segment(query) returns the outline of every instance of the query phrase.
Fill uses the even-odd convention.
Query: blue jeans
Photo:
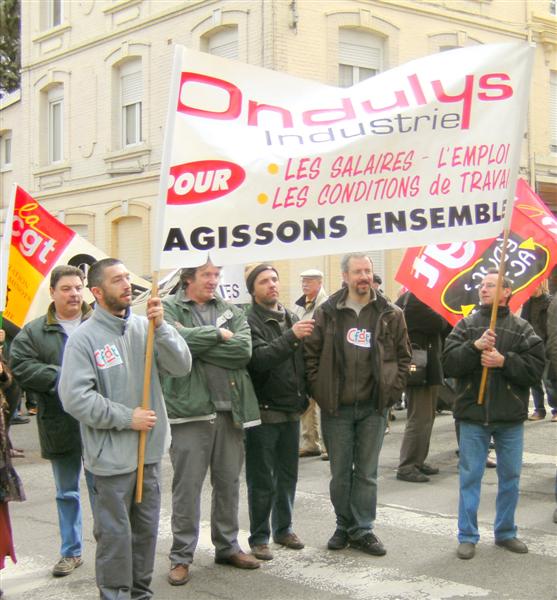
[[[60,553],[62,557],[73,557],[82,555],[82,518],[79,483],[82,465],[82,457],[78,454],[50,459],[56,488],[56,500],[61,540],[61,546]],[[91,486],[90,476],[86,472],[87,485]]]
[[[351,539],[358,539],[372,530],[376,515],[377,493],[377,476],[379,456],[383,441],[386,424],[387,410],[379,412],[370,405],[339,406],[338,414],[333,416],[322,411],[322,427],[325,444],[329,454],[331,474],[330,495],[335,512],[337,528],[347,532]]]
[[[514,522],[514,517],[519,495],[519,482],[522,464],[524,427],[522,423],[508,426],[485,426],[460,421],[460,440],[459,444],[460,454],[459,472],[460,484],[458,526],[458,541],[476,544],[479,539],[477,516],[480,499],[481,483],[484,472],[491,437],[493,437],[497,458],[498,490],[496,500],[496,513],[494,527],[495,542],[516,537],[517,529]]]
[[[276,540],[292,532],[292,515],[298,475],[298,453],[300,430],[299,420],[280,423],[264,424],[246,429],[246,475],[250,521],[250,533],[249,542],[251,546],[268,543],[272,527],[273,538]],[[268,522],[271,516],[271,528]]]

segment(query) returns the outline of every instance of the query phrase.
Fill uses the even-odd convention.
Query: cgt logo
[[[195,204],[205,202],[219,198],[237,189],[243,182],[245,178],[245,170],[238,165],[227,161],[210,160],[186,163],[171,167],[167,197],[167,204],[176,205]]]

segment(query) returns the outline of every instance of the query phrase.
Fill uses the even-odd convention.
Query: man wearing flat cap
[[[269,543],[271,536],[275,543],[293,550],[300,550],[305,546],[293,531],[292,517],[298,472],[299,419],[306,406],[305,368],[302,348],[304,339],[313,331],[313,319],[301,321],[279,302],[280,283],[278,273],[272,265],[260,264],[253,268],[245,281],[253,300],[248,316],[252,339],[252,357],[248,366],[258,400],[262,424],[246,431],[246,474],[250,521],[250,533],[249,542],[255,557],[264,560],[271,560],[273,556]]]
[[[307,269],[300,274],[303,295],[296,300],[293,310],[294,314],[301,320],[312,319],[315,309],[327,300],[328,296],[323,287],[323,273],[316,269]],[[308,408],[301,418],[301,441],[299,453],[299,457],[321,456],[323,460],[327,460],[328,456],[320,432],[320,410],[314,399],[310,398]]]

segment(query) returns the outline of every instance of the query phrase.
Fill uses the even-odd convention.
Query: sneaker
[[[253,556],[260,560],[272,560],[274,557],[270,549],[268,544],[258,544],[250,546]]]
[[[177,586],[185,585],[189,581],[190,577],[189,572],[189,565],[185,564],[176,564],[171,566],[170,570],[167,576],[167,580],[170,585]]]
[[[551,418],[551,422],[557,422],[557,413],[555,414],[553,414]]]
[[[350,540],[350,547],[360,550],[368,554],[378,556],[382,556],[386,554],[386,549],[378,538],[372,533],[367,533],[360,538],[354,540]]]
[[[527,553],[528,551],[526,544],[519,539],[515,537],[516,538],[511,538],[503,540],[497,541],[496,539],[495,543],[497,546],[502,547],[514,553]]]
[[[292,549],[299,550],[304,548],[304,544],[297,535],[293,532],[292,532],[282,536],[274,539],[275,543],[286,547]]]
[[[333,550],[340,550],[344,549],[348,546],[349,540],[348,533],[344,530],[338,529],[337,527],[332,537],[328,541],[327,545],[328,549]]]
[[[466,560],[473,558],[475,554],[475,544],[468,542],[463,542],[458,544],[457,553],[458,558]]]
[[[68,575],[75,569],[81,566],[83,563],[81,556],[76,556],[74,557],[63,557],[57,562],[52,571],[53,576],[60,577]]]
[[[397,471],[397,476],[396,474],[397,479],[404,481],[411,482],[419,483],[426,482],[430,481],[429,477],[424,474],[416,469],[417,470],[407,472],[403,472]]]
[[[329,461],[329,456],[327,452],[323,452],[321,455],[321,460],[324,461]],[[556,419],[557,421],[557,417],[556,415]]]
[[[537,411],[534,411],[528,418],[529,421],[539,421],[545,419],[546,415],[547,414],[543,414]]]

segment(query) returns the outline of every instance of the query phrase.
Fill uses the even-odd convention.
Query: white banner
[[[341,253],[349,251],[397,248],[497,236],[503,228],[507,204],[512,204],[526,114],[533,50],[526,42],[469,47],[425,57],[343,89],[177,47],[175,55],[165,141],[153,265],[168,268],[202,265],[208,257],[220,265]]]

